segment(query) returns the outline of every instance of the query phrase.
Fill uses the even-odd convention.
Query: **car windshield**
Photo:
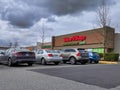
[[[0,54],[4,54],[5,52],[5,50],[0,50]]]
[[[82,53],[84,53],[88,51],[82,50],[77,50]]]
[[[58,51],[54,50],[46,50],[47,53],[58,53]]]
[[[27,49],[16,49],[16,51],[30,51]]]
[[[5,52],[5,50],[0,50],[0,52]]]
[[[64,51],[62,50],[53,50],[58,53],[62,53]]]
[[[30,51],[28,49],[22,48],[15,48],[12,50],[17,51]]]
[[[93,54],[98,56],[100,55],[96,52],[93,52]]]

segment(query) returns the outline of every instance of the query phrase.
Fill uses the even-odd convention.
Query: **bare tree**
[[[14,43],[14,47],[17,47],[18,46],[18,42],[17,41]]]
[[[110,14],[110,9],[106,1],[107,0],[102,0],[101,5],[98,7],[96,12],[97,16],[97,22],[99,26],[103,28],[103,34],[102,35],[104,39],[103,40],[104,50],[103,55],[104,60],[105,59],[106,47],[105,42],[106,44],[106,28],[104,27],[109,26],[110,26],[111,21]]]
[[[53,29],[47,27],[46,24],[47,20],[43,19],[41,22],[39,32],[40,32],[39,36],[40,34],[40,38],[41,44],[40,45],[42,49],[45,45],[44,46],[46,38],[50,37],[48,38],[50,38],[52,34],[52,32],[51,32]]]
[[[45,33],[44,22],[42,24],[42,33],[41,37],[42,43],[42,48],[44,45],[45,37]]]
[[[106,4],[106,0],[102,0],[101,5],[98,7],[96,13],[97,11],[97,20],[98,24],[100,27],[109,26],[111,22],[110,13],[110,9],[107,3]]]
[[[11,41],[9,44],[9,47],[13,47],[11,46],[13,45]]]
[[[41,24],[40,34],[41,42],[41,49],[44,45],[45,37],[45,27],[44,23],[45,25],[44,20]]]

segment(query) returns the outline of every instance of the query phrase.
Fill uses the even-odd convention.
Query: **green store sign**
[[[51,48],[53,46],[49,45],[45,45],[47,46],[42,46],[42,48]]]
[[[65,46],[70,46],[79,45],[83,45],[87,43],[84,41],[80,41],[82,42],[78,42],[66,43],[62,45]]]
[[[104,53],[104,48],[94,48],[93,47],[92,52]]]
[[[85,43],[87,42],[83,41],[79,43],[81,44],[79,45],[82,45],[87,44]]]

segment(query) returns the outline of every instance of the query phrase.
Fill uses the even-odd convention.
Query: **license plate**
[[[25,54],[25,56],[29,56],[29,54]]]
[[[54,55],[54,57],[58,57],[58,55]]]

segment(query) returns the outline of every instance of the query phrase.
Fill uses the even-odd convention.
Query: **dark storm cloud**
[[[45,1],[43,2],[44,1],[34,0],[33,1],[27,0],[13,0],[13,2],[9,3],[9,0],[8,3],[1,2],[0,5],[1,9],[0,7],[0,13],[3,20],[8,20],[12,25],[23,28],[27,28],[31,26],[35,23],[41,19],[39,18],[45,18],[49,16],[50,14],[46,7],[45,8],[46,4],[45,6]]]
[[[33,25],[34,21],[38,20],[37,19],[37,17],[36,19],[37,15],[33,15],[30,13],[28,13],[28,12],[21,15],[17,15],[16,13],[18,12],[14,13],[9,13],[9,15],[4,19],[8,19],[6,20],[10,21],[11,24],[17,26],[22,27],[26,27],[26,28],[32,25]],[[22,12],[21,11],[21,13],[22,13]]]
[[[49,17],[47,18],[48,22],[57,22],[54,17]]]
[[[86,11],[86,10],[89,11],[94,10],[100,5],[102,0],[49,0],[50,7],[49,5],[50,12],[51,11],[55,14],[60,15],[71,14],[79,12]],[[114,0],[105,0],[107,4],[108,3],[110,5],[114,3]]]
[[[53,18],[49,18],[52,15],[60,15],[73,14],[79,12],[93,10],[98,7],[98,6],[101,1],[102,0],[11,0],[7,2],[9,3],[4,2],[4,0],[3,1],[0,1],[0,14],[2,18],[2,19],[7,20],[13,25],[19,27],[23,28],[27,28],[31,26],[42,18],[48,18],[48,22],[49,21],[53,21],[52,22],[56,20]],[[109,4],[113,4],[110,2],[114,0],[105,0],[109,2]],[[6,1],[8,0],[5,0]],[[10,2],[11,1],[13,2]]]
[[[3,46],[8,46],[9,44],[7,40],[4,40],[0,39],[0,45]]]

